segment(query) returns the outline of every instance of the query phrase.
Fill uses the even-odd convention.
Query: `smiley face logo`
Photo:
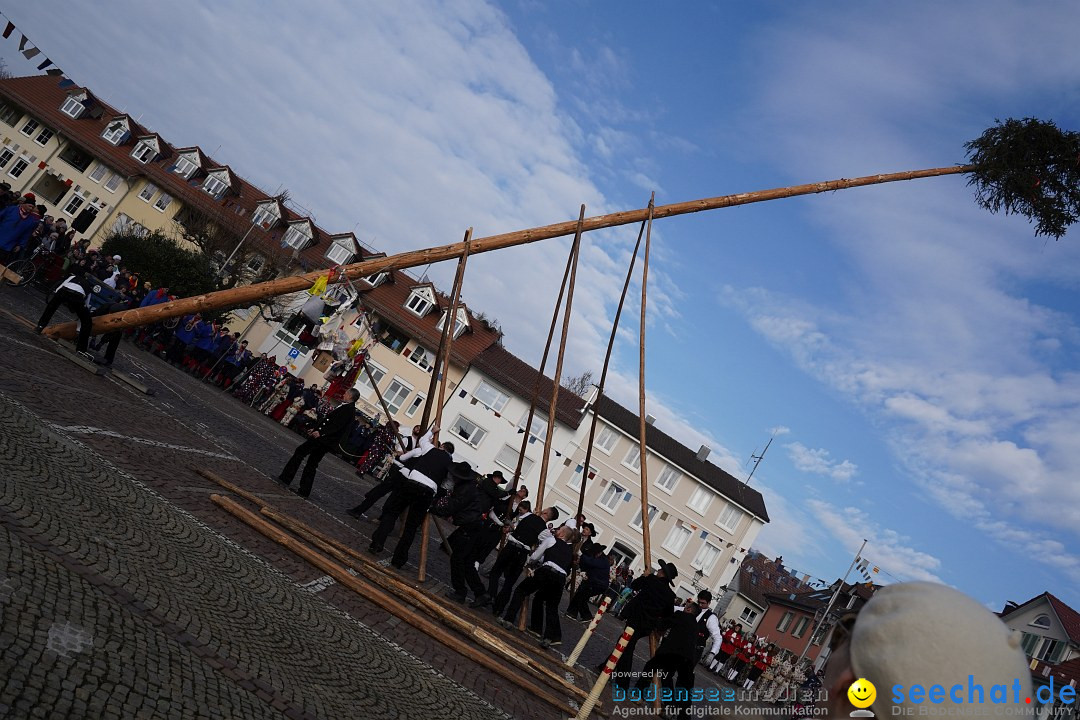
[[[876,699],[876,688],[871,682],[864,678],[860,678],[851,684],[847,692],[848,698],[850,702],[854,707],[862,709],[870,707]]]

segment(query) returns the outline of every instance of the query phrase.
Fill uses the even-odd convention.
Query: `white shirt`
[[[706,627],[710,637],[712,644],[708,651],[709,654],[716,654],[719,650],[722,640],[722,634],[716,613],[714,611],[706,622]],[[701,615],[706,610],[701,610],[697,615],[699,622]]]

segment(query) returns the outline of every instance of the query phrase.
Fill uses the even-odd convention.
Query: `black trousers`
[[[317,471],[318,466],[322,458],[332,447],[321,438],[313,438],[305,441],[298,446],[282,471],[280,477],[287,485],[291,484],[302,462],[307,459],[301,478],[298,494],[302,497],[308,497],[311,491]]]
[[[91,334],[92,318],[89,309],[85,306],[86,298],[78,292],[62,287],[53,294],[37,323],[37,328],[44,328],[48,323],[59,306],[63,305],[76,315],[78,319],[78,334],[76,342],[76,350],[80,352],[86,352]]]
[[[694,659],[668,654],[662,655],[658,654],[649,660],[644,666],[642,676],[636,683],[636,687],[643,691],[647,689],[653,672],[659,673],[662,687],[673,691],[672,697],[677,698],[678,690],[684,690],[686,695],[684,699],[674,699],[672,705],[676,710],[676,717],[682,717],[690,706],[689,694],[695,683],[694,672]]]
[[[630,676],[633,666],[635,648],[638,641],[652,633],[653,627],[644,625],[639,628],[635,626],[635,632],[631,637],[613,672],[611,679],[611,683],[627,689],[630,685]],[[626,627],[634,627],[629,622]]]
[[[489,581],[488,593],[493,597],[493,610],[496,615],[500,614],[510,600],[514,586],[524,568],[529,554],[527,550],[513,544],[508,540],[498,555],[488,577]],[[505,581],[500,591],[500,580]]]
[[[434,491],[419,483],[410,480],[406,480],[398,484],[384,504],[380,518],[380,523],[372,536],[371,548],[381,551],[397,520],[402,511],[408,510],[402,534],[395,548],[391,562],[396,567],[403,567],[408,560],[411,547],[417,531],[421,525],[434,496]]]
[[[544,639],[552,641],[561,641],[561,625],[559,617],[559,606],[566,575],[552,569],[542,566],[531,576],[522,581],[515,590],[503,618],[510,622],[515,622],[526,597],[535,593],[533,604],[533,618],[539,612],[543,613],[543,628],[533,628],[539,631]]]
[[[451,584],[456,593],[462,594],[467,592],[467,586],[478,596],[485,593],[486,589],[475,564],[480,544],[483,539],[482,523],[478,522],[458,527],[448,538],[451,550],[450,566]]]
[[[384,479],[366,493],[361,503],[352,509],[353,512],[360,513],[366,513],[381,498],[392,492],[403,481],[412,482],[406,480],[395,465]]]
[[[605,582],[600,582],[586,578],[580,584],[577,590],[572,597],[567,609],[569,615],[584,619],[590,619],[593,615],[588,604],[588,599],[603,592],[609,585]]]
[[[502,527],[489,520],[483,522],[477,541],[477,548],[475,553],[474,560],[483,564],[492,551],[496,549],[502,536]]]
[[[104,360],[104,365],[111,366],[114,360],[117,350],[122,338],[122,332],[114,332],[104,335],[103,339],[106,345]]]

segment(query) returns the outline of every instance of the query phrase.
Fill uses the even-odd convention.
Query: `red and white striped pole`
[[[573,720],[585,720],[590,714],[597,702],[601,693],[606,686],[615,667],[627,646],[634,632],[634,628],[627,627],[617,642],[613,651],[606,663],[591,691],[582,704],[577,715]]]
[[[573,667],[593,634],[607,608],[610,601],[610,596],[605,595],[602,600],[594,617],[581,637],[570,656],[567,658],[566,663],[569,667]]]

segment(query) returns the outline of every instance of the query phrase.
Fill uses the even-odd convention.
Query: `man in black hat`
[[[277,479],[280,484],[289,487],[305,456],[307,460],[301,479],[299,488],[293,492],[304,498],[308,497],[311,491],[320,461],[325,454],[338,446],[341,438],[355,420],[356,410],[355,405],[360,393],[353,387],[345,391],[343,403],[327,414],[326,418],[311,432],[308,440],[299,445]]]
[[[505,504],[510,496],[490,476],[477,479],[477,475],[468,462],[460,462],[453,465],[450,472],[455,484],[447,510],[457,528],[448,538],[451,548],[450,568],[452,590],[447,594],[452,598],[463,603],[467,598],[468,589],[472,589],[476,603],[483,605],[490,600],[478,571],[476,558],[486,539],[484,532],[485,514],[497,503]]]
[[[612,683],[623,688],[629,687],[633,664],[633,654],[638,641],[658,628],[662,622],[673,614],[676,598],[672,586],[678,574],[677,568],[672,564],[659,559],[659,569],[654,573],[636,578],[631,584],[631,589],[637,593],[628,601],[623,613],[626,620],[626,627],[632,627],[634,632],[612,674]]]
[[[675,709],[675,717],[684,717],[690,705],[689,694],[695,683],[694,667],[699,654],[696,647],[698,631],[698,603],[693,599],[686,599],[680,612],[675,612],[663,622],[661,629],[669,630],[653,656],[645,665],[642,674],[635,684],[638,690],[645,692],[654,673],[659,673],[662,687],[672,692],[671,706]]]
[[[524,568],[529,555],[539,543],[541,534],[548,532],[547,524],[559,518],[559,510],[553,506],[536,513],[530,513],[521,518],[514,529],[507,537],[507,541],[497,556],[489,575],[488,597],[493,604],[493,612],[499,616],[512,596],[513,587]],[[473,602],[471,607],[482,607],[486,602]],[[499,589],[500,581],[504,581],[502,589]]]
[[[436,425],[430,430],[431,440],[400,456],[395,462],[403,479],[394,489],[383,505],[379,526],[373,534],[369,552],[377,554],[383,551],[385,542],[403,511],[408,510],[401,536],[395,548],[390,564],[399,569],[405,566],[417,531],[422,523],[441,482],[445,479],[451,467],[454,447],[449,441],[440,445],[435,442],[439,429]]]
[[[587,622],[592,619],[593,615],[588,605],[588,599],[607,590],[609,586],[610,570],[610,563],[604,552],[606,547],[592,542],[582,553],[578,561],[579,569],[585,576],[572,597],[566,611],[567,617],[582,622]],[[587,522],[583,529],[590,526]]]

